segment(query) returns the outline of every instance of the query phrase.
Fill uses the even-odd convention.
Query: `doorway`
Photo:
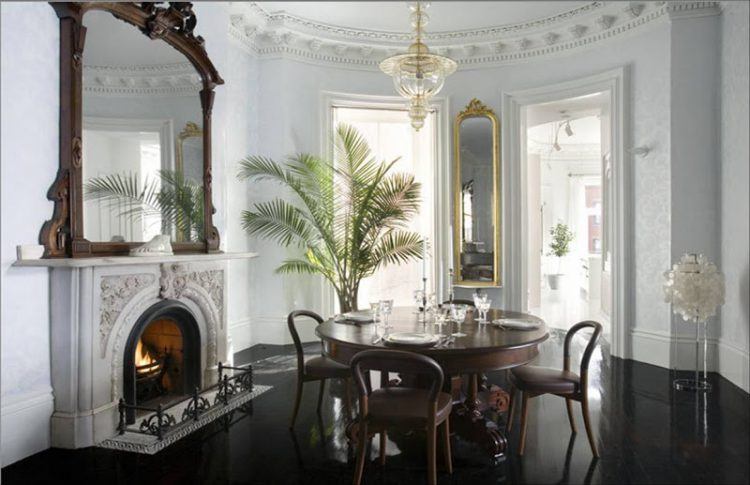
[[[573,97],[524,106],[526,149],[526,209],[528,250],[527,257],[527,310],[545,320],[550,327],[566,330],[579,321],[594,320],[603,324],[605,336],[610,334],[611,292],[611,224],[609,215],[611,187],[607,172],[611,154],[609,93],[602,91]]]

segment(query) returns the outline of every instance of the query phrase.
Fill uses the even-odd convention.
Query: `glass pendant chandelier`
[[[415,32],[415,40],[408,49],[407,53],[392,56],[382,61],[379,66],[382,71],[393,78],[394,85],[399,94],[409,100],[409,113],[412,127],[418,131],[423,125],[429,109],[429,100],[443,88],[445,78],[455,72],[458,64],[450,58],[430,53],[429,49],[422,41],[423,29],[429,19],[424,10],[429,7],[429,3],[416,2],[409,5],[412,12],[411,17],[411,24]]]

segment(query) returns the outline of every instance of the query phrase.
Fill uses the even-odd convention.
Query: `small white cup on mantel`
[[[41,259],[44,254],[44,245],[17,245],[17,260],[34,260]]]

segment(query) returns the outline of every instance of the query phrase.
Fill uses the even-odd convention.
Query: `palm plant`
[[[276,269],[277,273],[295,273],[320,274],[330,282],[337,292],[341,312],[356,310],[360,282],[386,264],[400,264],[422,256],[422,239],[419,234],[406,230],[407,224],[419,208],[421,186],[411,174],[390,172],[398,159],[388,162],[378,162],[372,157],[369,145],[355,128],[342,124],[337,127],[334,138],[334,161],[307,154],[290,156],[283,165],[263,156],[250,156],[240,162],[239,179],[274,181],[291,190],[297,200],[291,202],[277,198],[268,202],[255,203],[253,208],[242,212],[243,227],[250,234],[273,240],[286,247],[295,246],[302,250],[302,255],[287,259]]]
[[[142,185],[138,173],[117,173],[89,178],[84,184],[84,199],[107,202],[112,209],[126,207],[119,212],[119,217],[127,217],[134,221],[141,220],[146,217],[156,215],[160,216],[163,226],[172,224],[183,240],[187,241],[204,238],[203,186],[184,175],[181,171],[167,170],[159,170],[156,178],[146,177]],[[164,226],[161,230],[168,230]]]

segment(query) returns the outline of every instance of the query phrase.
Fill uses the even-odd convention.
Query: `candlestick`
[[[453,280],[454,272],[453,274],[453,269],[452,266],[449,270],[449,304],[452,305],[453,303],[454,294],[453,285]]]
[[[422,306],[422,322],[426,324],[427,320],[427,314],[426,316],[427,308],[427,280],[426,276],[422,279],[423,283]]]

